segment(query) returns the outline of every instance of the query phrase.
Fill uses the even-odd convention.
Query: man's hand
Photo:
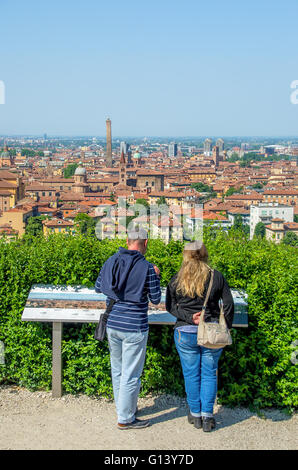
[[[193,322],[194,324],[198,325],[200,321],[201,312],[195,312],[197,313],[193,314],[193,318],[192,316]]]
[[[155,272],[157,275],[158,276],[160,276],[160,272],[159,268],[155,265],[153,265]]]

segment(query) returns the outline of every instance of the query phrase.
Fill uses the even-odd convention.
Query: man
[[[143,371],[148,335],[148,298],[154,304],[160,303],[161,294],[158,268],[147,261],[144,256],[147,249],[148,238],[146,230],[140,229],[139,231],[129,233],[127,241],[128,249],[120,247],[118,252],[108,259],[103,266],[96,282],[95,287],[96,292],[103,292],[108,298],[108,303],[111,299],[115,302],[109,315],[107,323],[107,331],[110,353],[113,389],[117,412],[119,429],[139,429],[149,426],[149,420],[140,420],[136,418],[138,396],[141,384],[140,377]]]

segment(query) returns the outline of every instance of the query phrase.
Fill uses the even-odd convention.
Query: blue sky
[[[0,0],[0,80],[4,81],[6,89],[6,103],[0,106],[0,134],[92,135],[105,135],[105,118],[112,118],[113,136],[177,136],[298,135],[298,106],[290,103],[291,82],[298,79],[298,0],[158,0],[106,0]]]

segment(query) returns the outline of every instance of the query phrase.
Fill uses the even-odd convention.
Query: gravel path
[[[113,401],[82,396],[65,395],[60,399],[53,399],[50,392],[33,392],[18,387],[0,386],[0,449],[56,449],[151,450],[238,449],[297,449],[297,415],[289,416],[278,410],[263,411],[264,417],[260,417],[244,408],[231,409],[221,406],[215,406],[217,429],[211,433],[204,433],[188,424],[186,417],[187,409],[184,399],[170,396],[149,397],[144,399],[139,399],[140,418],[150,417],[152,426],[141,430],[120,431],[116,427],[116,416]]]

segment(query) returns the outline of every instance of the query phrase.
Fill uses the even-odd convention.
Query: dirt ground
[[[0,386],[0,449],[42,449],[57,450],[61,449],[144,450],[185,450],[218,449],[297,449],[297,415],[290,416],[278,410],[264,411],[262,417],[244,408],[231,409],[221,406],[215,408],[217,429],[210,433],[204,433],[188,423],[186,417],[187,409],[185,399],[169,396],[149,397],[139,400],[140,418],[150,418],[152,426],[139,430],[119,430],[116,426],[117,422],[114,403],[104,399],[98,399],[80,395],[78,396],[66,395],[59,399],[53,399],[50,392],[32,392],[18,387]]]

